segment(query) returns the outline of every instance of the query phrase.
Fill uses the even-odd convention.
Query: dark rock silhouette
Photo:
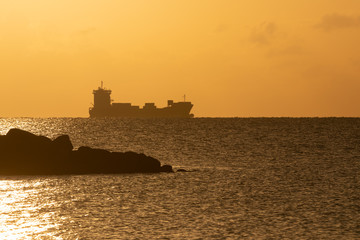
[[[104,174],[127,173],[144,173],[173,172],[171,165],[162,166],[158,160],[146,155],[133,152],[112,152],[101,149],[95,149],[88,147],[81,147],[74,151],[69,136],[65,135],[60,136],[53,140],[43,136],[39,136],[23,130],[17,129],[12,129],[4,136],[0,134],[0,175],[41,175],[64,174]]]
[[[68,135],[62,135],[53,140],[53,144],[55,148],[56,149],[60,151],[69,152],[71,152],[73,150],[73,146]]]
[[[174,172],[171,165],[163,165],[160,170],[162,172]]]

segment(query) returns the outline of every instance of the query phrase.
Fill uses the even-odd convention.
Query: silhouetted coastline
[[[23,130],[14,128],[9,130],[6,135],[0,135],[0,175],[48,175],[71,174],[106,174],[129,173],[148,173],[173,172],[172,166],[168,165],[161,166],[160,161],[156,159],[146,155],[133,152],[112,152],[102,149],[98,149],[82,146],[75,151],[68,135],[63,135],[58,137],[53,140],[44,136],[39,136]]]

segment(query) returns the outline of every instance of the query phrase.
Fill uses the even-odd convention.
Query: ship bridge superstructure
[[[112,91],[110,90],[105,89],[103,86],[103,82],[101,82],[101,87],[97,87],[99,88],[95,90],[93,90],[94,98],[94,108],[104,109],[112,107],[111,106],[111,100],[110,96]]]

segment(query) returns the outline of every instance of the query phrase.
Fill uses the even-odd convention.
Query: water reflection
[[[5,134],[13,126],[52,138],[60,134],[69,134],[75,147],[84,145],[118,151],[130,150],[147,154],[175,166],[199,171],[171,174],[53,176],[49,177],[0,177],[0,239],[77,239],[247,239],[359,239],[359,219],[360,125],[359,119],[198,119],[153,121],[147,120],[75,119],[0,119],[0,133]]]
[[[35,180],[0,180],[0,196],[1,200],[0,205],[0,239],[33,239],[36,235],[36,238],[42,238],[51,237],[51,239],[56,239],[56,236],[51,235],[50,229],[57,227],[57,224],[52,221],[53,219],[54,212],[41,211],[48,204],[41,199],[42,195],[39,190],[44,183],[41,181]]]

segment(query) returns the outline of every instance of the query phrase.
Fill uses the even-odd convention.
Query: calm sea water
[[[0,176],[0,239],[284,239],[360,239],[360,118],[276,118],[214,119],[152,120],[96,119],[73,118],[59,119],[8,118],[0,120],[0,134],[5,134],[11,128],[17,127],[50,137],[55,137],[61,134],[68,134],[76,148],[83,145],[117,151],[137,151],[157,158],[164,164],[170,164],[177,168],[184,168],[192,172],[165,174],[84,175],[48,176]]]

